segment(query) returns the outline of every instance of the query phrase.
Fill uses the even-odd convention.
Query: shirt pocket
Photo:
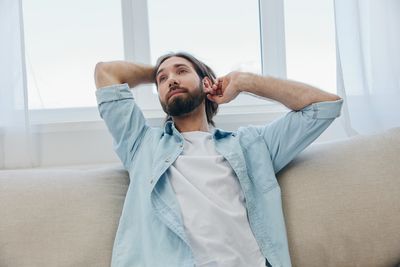
[[[266,192],[274,188],[278,185],[268,148],[261,136],[257,136],[253,141],[244,147],[244,153],[248,175],[255,185],[258,190],[259,188],[262,192]]]

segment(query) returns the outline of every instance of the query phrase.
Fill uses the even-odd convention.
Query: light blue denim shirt
[[[183,151],[184,139],[171,121],[166,123],[162,129],[148,126],[141,111],[135,102],[127,83],[102,88],[96,91],[99,111],[113,137],[115,150],[130,175],[130,181],[114,244],[112,259],[112,267],[170,267],[191,267],[195,266],[192,250],[184,229],[180,208],[165,172]],[[273,267],[284,267],[291,266],[285,225],[281,202],[281,192],[275,175],[312,142],[339,116],[343,100],[313,103],[299,111],[291,111],[271,123],[261,126],[243,127],[234,132],[215,129],[213,133],[216,149],[230,164],[237,176],[245,197],[249,223],[262,253]]]

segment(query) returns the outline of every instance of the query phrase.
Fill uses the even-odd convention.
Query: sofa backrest
[[[281,184],[285,217],[293,266],[306,267],[338,267],[354,266],[373,267],[393,266],[400,261],[400,127],[378,135],[360,136],[347,140],[310,146],[277,175]],[[127,173],[120,165],[105,166],[43,169],[17,170],[0,171],[0,267],[45,267],[50,266],[65,267],[110,266],[112,247],[125,195],[129,181]]]
[[[285,218],[288,233],[290,252],[294,266],[321,267],[337,266],[344,267],[362,266],[379,267],[392,267],[400,263],[400,128],[396,128],[377,135],[359,136],[346,140],[310,146],[288,165],[278,175],[278,179],[281,186]]]
[[[128,175],[120,166],[107,166],[41,169],[0,171],[0,267],[71,267],[87,267],[91,266],[102,267],[109,267],[111,262],[111,253],[116,230],[128,184]]]

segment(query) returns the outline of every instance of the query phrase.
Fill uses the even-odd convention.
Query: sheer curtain
[[[369,134],[400,126],[400,0],[334,0],[338,65],[338,92],[345,100],[343,114],[346,129],[349,135],[360,134]]]
[[[1,0],[0,5],[0,102],[0,168],[21,168],[32,167],[37,165],[34,153],[32,135],[30,130],[26,84],[26,77],[24,64],[23,39],[23,29],[21,4],[21,0]]]

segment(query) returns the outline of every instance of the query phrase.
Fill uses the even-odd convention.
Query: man
[[[95,72],[96,92],[100,113],[113,137],[116,151],[130,175],[130,182],[113,249],[112,266],[208,266],[252,266],[291,266],[281,202],[280,189],[275,175],[299,153],[311,143],[339,116],[343,100],[338,96],[301,83],[242,72],[233,72],[217,79],[209,67],[187,53],[173,53],[160,57],[155,67],[119,61],[97,64]],[[232,101],[242,91],[278,101],[293,110],[268,125],[243,127],[232,133],[211,127],[218,105]],[[141,83],[156,83],[160,102],[168,118],[163,128],[155,128],[148,126],[129,89]]]

